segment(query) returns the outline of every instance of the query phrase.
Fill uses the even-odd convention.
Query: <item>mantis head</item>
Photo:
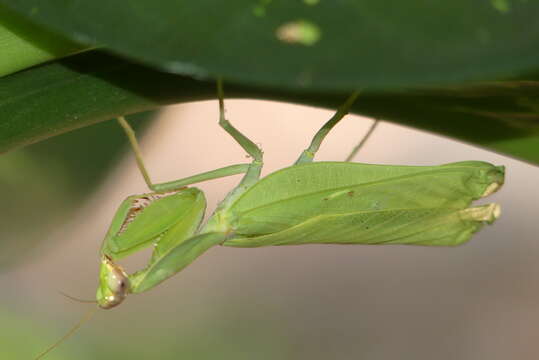
[[[96,298],[99,307],[105,309],[109,309],[120,304],[130,292],[130,284],[128,276],[125,272],[122,267],[114,263],[110,257],[104,254],[102,257],[100,272],[100,283],[97,291]]]

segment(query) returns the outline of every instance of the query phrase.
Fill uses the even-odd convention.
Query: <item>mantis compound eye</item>
[[[118,305],[123,302],[123,301],[130,291],[130,284],[128,276],[125,272],[122,267],[114,263],[110,257],[104,254],[102,257],[100,273],[100,282],[96,297],[99,307],[105,309],[109,309]]]

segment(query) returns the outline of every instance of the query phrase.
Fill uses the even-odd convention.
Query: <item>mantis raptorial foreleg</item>
[[[118,279],[124,277],[129,284],[129,292],[138,293],[148,290],[185,267],[209,248],[224,241],[228,235],[226,229],[219,229],[219,216],[213,217],[213,223],[218,230],[210,230],[211,226],[199,227],[203,217],[205,202],[203,193],[195,188],[190,188],[165,197],[152,198],[149,194],[150,202],[141,213],[136,215],[136,220],[129,220],[129,210],[119,210],[118,221],[114,221],[102,251],[110,258],[125,256],[153,242],[154,249],[151,261],[146,268],[132,275],[121,273],[117,274]],[[159,192],[177,190],[179,187],[197,182],[240,173],[246,173],[241,182],[223,201],[217,211],[225,207],[237,194],[241,194],[252,184],[258,181],[262,164],[262,151],[250,140],[225,119],[224,97],[221,80],[216,83],[219,100],[219,124],[252,158],[251,164],[239,164],[200,174],[191,177],[162,184],[153,184],[145,169],[137,142],[130,127],[123,119],[119,120],[129,137],[141,171],[151,189]],[[105,259],[103,265],[102,283],[106,283],[97,295],[101,306],[106,308],[114,306],[123,300],[123,296],[114,296],[119,293],[117,284],[113,282],[114,287],[108,287],[107,275],[116,270],[114,262]],[[126,227],[124,218],[131,222]],[[126,209],[131,202],[128,197]]]
[[[246,173],[241,182],[227,197],[221,204],[221,208],[234,198],[234,194],[240,194],[247,189],[249,185],[258,181],[262,162],[262,151],[250,140],[225,119],[222,83],[218,80],[217,89],[219,100],[219,125],[238,142],[253,159],[251,164],[237,164],[174,181],[158,184],[153,184],[144,164],[138,142],[132,129],[124,118],[118,119],[129,139],[137,160],[138,166],[148,186],[154,193],[130,196],[123,202],[118,210],[102,246],[102,269],[101,273],[102,285],[97,296],[100,307],[109,308],[119,304],[128,293],[138,293],[149,289],[180,270],[209,248],[225,240],[227,236],[227,231],[205,231],[199,228],[204,216],[206,202],[203,194],[199,189],[183,187],[194,183],[237,174]],[[152,244],[154,248],[152,258],[147,267],[134,274],[128,275],[114,262]]]

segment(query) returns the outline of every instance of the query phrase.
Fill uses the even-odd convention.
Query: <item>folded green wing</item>
[[[468,161],[437,166],[398,166],[337,162],[318,162],[286,168],[271,174],[261,180],[248,190],[229,207],[227,212],[233,232],[239,236],[248,237],[277,233],[308,221],[324,223],[328,221],[332,224],[338,223],[336,215],[341,215],[362,212],[383,213],[383,211],[409,209],[414,212],[423,209],[443,208],[450,212],[468,207],[472,201],[492,193],[503,184],[504,168],[483,162]],[[312,220],[326,215],[325,220]]]
[[[346,214],[317,216],[300,224],[279,232],[267,235],[251,237],[244,237],[238,236],[226,241],[223,245],[237,247],[253,247],[277,245],[326,244],[395,244],[445,246],[455,246],[465,242],[486,223],[494,221],[499,215],[499,206],[494,204],[459,210],[447,208],[426,208],[368,211]]]

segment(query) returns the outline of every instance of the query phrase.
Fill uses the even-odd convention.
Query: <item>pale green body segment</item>
[[[322,244],[395,244],[445,246],[452,246],[459,245],[470,239],[471,235],[480,229],[484,222],[493,222],[496,218],[496,209],[490,205],[473,208],[476,213],[471,215],[468,209],[460,210],[446,207],[399,209],[364,211],[335,215],[320,215],[309,219],[279,232],[253,237],[243,237],[239,236],[225,242],[224,245],[239,247],[253,247],[283,245]],[[482,216],[477,218],[477,212]]]
[[[221,117],[219,123],[247,152],[254,159],[250,165],[239,164],[163,184],[152,184],[142,162],[134,134],[125,120],[119,119],[131,140],[142,173],[153,193],[128,197],[121,205],[116,214],[102,246],[102,260],[97,301],[102,308],[110,308],[119,304],[128,293],[139,293],[150,289],[181,270],[214,245],[253,247],[279,245],[322,244],[392,244],[452,246],[464,243],[486,223],[491,223],[500,215],[498,204],[469,207],[472,202],[496,191],[504,182],[504,168],[480,161],[468,161],[436,166],[399,166],[375,165],[345,162],[311,162],[323,139],[331,129],[345,115],[358,94],[353,94],[315,136],[310,145],[300,156],[293,166],[277,171],[261,179],[262,153],[260,149],[225,120],[221,88],[219,88]],[[206,203],[203,193],[197,188],[178,188],[187,184],[240,173],[246,173],[239,185],[228,194],[208,220],[202,225]],[[145,268],[131,275],[126,274],[116,261],[147,246],[154,246],[152,259]]]
[[[440,166],[393,166],[338,162],[316,162],[291,167],[273,173],[258,182],[236,200],[227,210],[229,224],[235,234],[249,237],[279,232],[313,218],[328,215],[337,215],[361,212],[444,207],[450,209],[461,209],[466,207],[474,200],[481,198],[491,184],[503,182],[503,169],[495,167],[488,163],[476,162],[457,163]]]

